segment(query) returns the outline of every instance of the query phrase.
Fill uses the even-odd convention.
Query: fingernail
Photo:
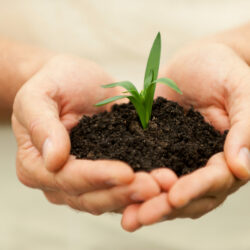
[[[138,202],[146,200],[138,193],[134,193],[130,196],[131,200]]]
[[[42,150],[43,158],[45,163],[45,167],[48,159],[49,152],[52,150],[52,143],[50,139],[51,138],[47,138],[44,143],[43,146],[43,152]]]
[[[239,162],[240,162],[242,167],[246,170],[249,175],[250,175],[250,152],[248,148],[244,147],[245,148],[240,149],[238,156]]]

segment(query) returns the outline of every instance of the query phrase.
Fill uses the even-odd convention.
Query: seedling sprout
[[[120,99],[128,98],[135,108],[139,117],[143,129],[146,129],[151,118],[152,109],[154,94],[155,93],[156,83],[161,83],[165,84],[180,94],[182,94],[181,90],[178,87],[176,83],[172,80],[168,78],[161,78],[157,79],[158,75],[160,61],[161,47],[161,36],[159,31],[156,37],[152,46],[147,63],[144,79],[144,87],[140,94],[134,84],[129,81],[123,81],[105,85],[102,85],[103,88],[111,88],[120,86],[127,90],[123,94],[131,94],[129,95],[120,95],[109,98],[102,101],[96,104],[96,106],[101,106]]]

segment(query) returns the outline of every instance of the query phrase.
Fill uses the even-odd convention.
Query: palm
[[[197,47],[195,49],[186,50],[178,55],[166,69],[164,73],[169,77],[176,81],[180,88],[184,92],[182,96],[177,94],[173,91],[169,91],[165,86],[160,86],[159,91],[168,98],[176,101],[188,109],[192,105],[196,110],[200,111],[207,121],[213,125],[214,127],[222,132],[231,128],[233,108],[229,105],[230,93],[234,88],[235,83],[234,82],[239,76],[239,71],[235,70],[242,67],[242,62],[236,54],[232,50],[221,44],[208,44],[207,46]],[[218,192],[213,196],[220,197],[220,203],[221,202],[237,187],[238,187],[243,183],[239,183],[235,186],[232,180],[228,192]],[[208,166],[213,162],[221,163],[218,165],[227,165],[227,164],[224,154],[218,154],[210,158]],[[204,173],[208,175],[211,174],[209,168],[204,170]],[[216,180],[221,175],[215,176],[214,182],[218,181]],[[228,170],[228,177],[230,173]],[[192,174],[190,176],[192,179]]]
[[[57,86],[57,96],[52,96],[52,98],[59,100],[60,112],[60,118],[64,125],[69,129],[76,125],[82,115],[91,115],[109,108],[109,104],[103,107],[97,108],[94,105],[99,101],[116,94],[117,89],[105,90],[100,87],[103,84],[109,83],[113,81],[112,78],[103,71],[96,65],[93,63],[86,62],[78,59],[75,59],[72,63],[72,60],[68,66],[67,61],[56,67],[52,67],[50,71],[45,72],[54,76]],[[55,93],[55,90],[51,89],[51,93]]]
[[[228,115],[227,104],[227,87],[235,78],[232,74],[234,73],[233,70],[237,65],[239,60],[237,56],[233,57],[231,50],[225,48],[221,45],[209,45],[201,48],[203,49],[196,48],[194,53],[193,49],[185,51],[177,56],[161,73],[177,82],[178,85],[184,94],[182,96],[177,94],[173,91],[171,91],[164,86],[159,84],[157,92],[166,97],[176,101],[186,108],[193,106],[196,110],[200,111],[207,120],[217,129],[221,131],[229,129],[230,119]]]
[[[94,64],[75,58],[60,56],[51,61],[28,82],[21,89],[15,99],[13,118],[13,128],[18,142],[17,165],[17,173],[20,180],[26,185],[43,190],[46,196],[52,203],[61,204],[66,204],[76,209],[98,214],[109,211],[116,211],[137,200],[144,200],[159,193],[159,188],[157,184],[149,174],[143,173],[134,174],[131,168],[126,164],[118,161],[104,160],[93,161],[89,160],[79,160],[69,156],[70,148],[70,140],[68,132],[78,121],[82,115],[91,115],[110,107],[95,108],[94,104],[117,93],[120,89],[103,90],[99,85],[110,83],[112,79]],[[143,187],[147,182],[147,188]]]
[[[61,59],[49,64],[31,80],[27,82],[16,98],[18,100],[24,100],[25,97],[19,98],[24,92],[27,99],[31,99],[36,100],[38,109],[39,116],[46,116],[48,125],[49,129],[50,120],[55,118],[50,115],[39,113],[39,107],[46,101],[47,109],[53,109],[62,123],[68,131],[77,124],[80,117],[84,114],[90,115],[106,108],[98,109],[93,105],[101,99],[106,98],[109,93],[100,88],[101,83],[107,83],[113,80],[97,66],[78,59],[66,60]],[[12,119],[13,123],[13,128],[19,144],[18,157],[17,156],[18,164],[17,173],[22,182],[29,186],[36,187],[38,182],[43,183],[47,188],[54,187],[53,174],[46,170],[43,166],[44,160],[41,152],[41,148],[37,147],[35,140],[32,136],[41,125],[40,117],[35,116],[31,120],[29,112],[23,112],[19,118],[21,112],[15,112],[15,108]],[[35,167],[25,169],[24,165],[28,166],[32,165]],[[24,110],[32,107],[22,107]],[[17,103],[16,106],[23,106]],[[38,179],[33,179],[35,175]],[[36,175],[34,171],[38,171]],[[61,140],[58,137],[58,142]]]
[[[192,106],[197,110],[201,112],[207,121],[211,123],[214,127],[222,132],[227,129],[231,129],[233,124],[232,120],[237,112],[231,96],[240,77],[245,77],[241,73],[245,71],[245,65],[233,51],[223,45],[215,44],[208,44],[206,45],[191,47],[178,54],[170,63],[166,68],[161,71],[161,76],[170,78],[176,82],[184,95],[180,95],[163,85],[158,84],[156,91],[156,96],[158,95],[177,102],[185,108]],[[208,162],[206,167],[180,178],[171,186],[167,184],[167,178],[163,179],[164,169],[159,169],[157,175],[151,173],[157,180],[162,189],[162,194],[148,201],[141,205],[131,206],[125,210],[123,218],[123,227],[128,230],[134,230],[138,228],[142,225],[146,225],[154,223],[160,220],[166,215],[170,219],[181,217],[189,217],[196,218],[206,213],[216,207],[225,200],[228,195],[239,188],[244,182],[237,181],[228,167],[224,152],[211,157]],[[136,219],[132,222],[132,217]],[[157,207],[157,211],[153,208]]]

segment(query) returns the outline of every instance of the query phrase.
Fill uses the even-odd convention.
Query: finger
[[[23,184],[29,187],[34,188],[38,188],[44,190],[55,190],[57,189],[54,178],[54,174],[50,172],[45,168],[43,166],[44,164],[39,152],[34,146],[26,132],[26,129],[13,117],[12,122],[13,130],[15,134],[17,140],[18,146],[16,161],[16,172],[19,179]]]
[[[196,219],[206,214],[217,207],[225,200],[225,196],[223,196],[218,198],[210,197],[203,198],[196,200],[193,201],[185,207],[178,209],[173,210],[172,212],[165,215],[163,217],[164,220],[172,220],[178,218],[189,218]]]
[[[195,219],[200,217],[207,213],[215,208],[225,200],[224,196],[220,198],[204,198],[193,201],[185,207],[180,209],[176,209],[172,208],[168,201],[166,192],[164,195],[163,193],[147,201],[141,205],[137,212],[138,214],[138,221],[137,223],[141,226],[145,225],[149,225],[167,220],[172,220],[178,218],[190,218]],[[134,216],[135,218],[135,215],[130,215],[131,217]]]
[[[79,195],[87,192],[94,191],[98,189],[109,188],[113,186],[120,185],[124,185],[132,182],[135,176],[132,170],[126,163],[117,161],[107,160],[77,160],[69,160],[61,170],[55,174],[55,180],[59,189],[71,195]]]
[[[65,204],[63,196],[64,195],[60,192],[54,191],[56,192],[52,191],[45,191],[43,192],[48,201],[52,203],[52,204],[61,205]]]
[[[249,68],[247,68],[247,73],[244,74],[244,77],[234,80],[237,84],[230,89],[230,93],[228,99],[228,110],[229,116],[231,123],[231,128],[225,142],[225,153],[227,161],[231,170],[235,176],[242,180],[249,180],[250,178],[250,119],[249,113],[250,107],[250,89],[249,85],[250,81],[250,75]]]
[[[61,170],[56,173],[52,173],[43,167],[43,162],[37,150],[29,140],[27,140],[26,135],[23,130],[25,129],[16,122],[14,131],[19,136],[17,136],[19,143],[19,149],[17,155],[17,175],[22,183],[30,187],[43,189],[62,190],[68,194],[77,195],[87,191],[91,191],[105,187],[111,187],[115,185],[122,185],[130,183],[134,179],[134,174],[131,168],[125,163],[117,161],[105,161],[77,160],[72,156]]]
[[[209,197],[196,200],[192,201],[191,203],[184,207],[180,209],[176,209],[172,208],[168,201],[167,193],[163,193],[158,196],[151,199],[143,203],[137,211],[137,216],[138,221],[137,224],[141,226],[144,225],[149,225],[166,220],[172,220],[178,218],[190,218],[194,219],[198,218],[207,213],[215,208],[225,200],[225,196],[218,198],[209,198]],[[135,215],[129,215],[131,216],[136,217]],[[132,211],[129,212],[132,213]]]
[[[70,150],[70,141],[68,133],[64,126],[61,122],[59,116],[60,111],[56,101],[52,98],[55,98],[54,94],[50,93],[49,88],[47,88],[47,92],[37,89],[32,86],[26,87],[30,84],[28,82],[19,92],[16,97],[14,105],[14,111],[13,120],[18,120],[23,127],[27,130],[31,140],[40,153],[43,157],[46,166],[49,171],[55,171],[61,168],[68,158]]]
[[[137,214],[139,209],[141,205],[139,204],[133,204],[131,205],[130,205],[124,210],[122,218],[121,224],[124,230],[128,231],[129,232],[133,232],[141,227],[141,225],[138,220],[137,218]]]
[[[123,208],[123,207],[136,202],[140,202],[149,199],[154,196],[160,193],[160,190],[157,184],[154,180],[149,174],[145,173],[136,173],[136,176],[132,183],[128,185],[114,187],[110,189],[102,190],[86,193],[77,197],[69,197],[69,205],[76,209],[84,211],[97,215],[101,214],[105,212],[111,212]]]
[[[26,147],[25,149],[21,148],[20,147],[17,153],[16,166],[16,170],[18,178],[23,184],[27,186],[32,188],[36,188],[44,190],[51,190],[56,191],[57,189],[56,182],[55,184],[54,174],[50,172],[46,169],[42,167],[43,165],[41,158],[37,158],[37,151],[31,144],[31,146],[26,144],[27,149]]]
[[[161,193],[160,195],[156,196],[145,202],[141,205],[139,210],[138,213],[138,222],[142,225],[150,225],[154,223],[158,222],[166,215],[172,212],[173,208],[172,207],[168,201],[168,194],[166,193]]]
[[[197,108],[197,109],[204,117],[207,122],[211,124],[211,125],[222,133],[224,133],[224,131],[228,130],[230,126],[230,121],[229,121],[227,112],[225,110],[224,106],[209,106],[211,107]],[[219,116],[219,120],[218,118]]]
[[[210,160],[207,164],[207,166],[195,171],[188,175],[182,177],[176,182],[172,188],[169,193],[169,201],[173,207],[178,208],[183,207],[188,204],[191,200],[196,199],[205,195],[208,196],[217,196],[219,193],[227,191],[232,187],[235,181],[234,177],[228,168],[226,163],[224,157],[223,153],[219,153],[210,159]]]
[[[170,189],[178,179],[177,175],[170,169],[166,168],[161,168],[154,170],[150,173],[157,182],[160,187],[163,191],[169,191]]]

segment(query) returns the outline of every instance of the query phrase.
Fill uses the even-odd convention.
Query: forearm
[[[16,94],[20,87],[47,62],[52,55],[52,53],[42,49],[12,42],[4,39],[0,39],[0,119],[7,117],[9,117],[12,111],[12,105]]]

